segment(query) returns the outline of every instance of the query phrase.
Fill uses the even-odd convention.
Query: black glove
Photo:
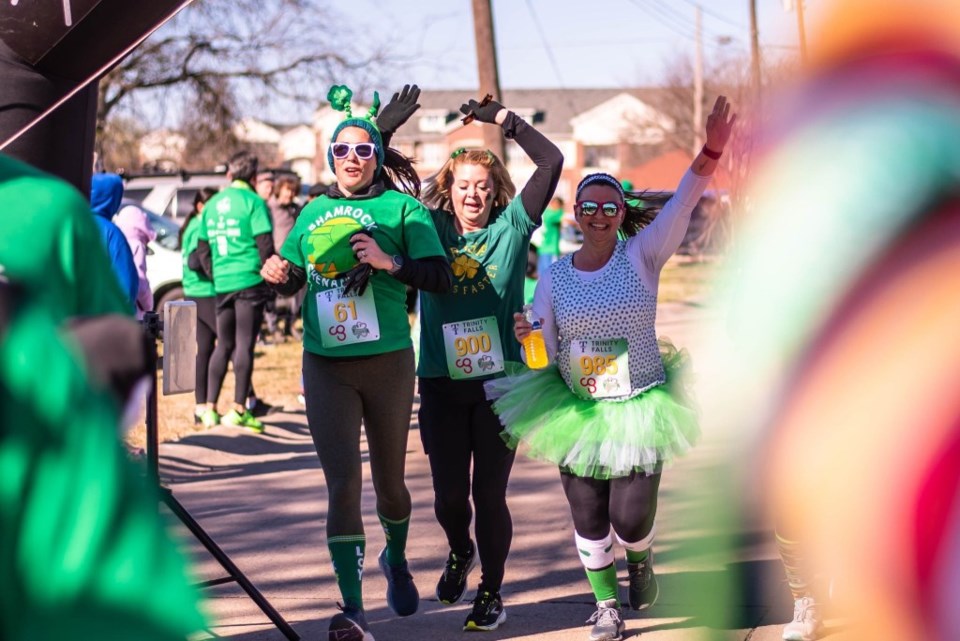
[[[460,106],[460,112],[467,116],[472,114],[476,120],[485,123],[496,124],[495,117],[504,107],[499,103],[493,100],[488,101],[485,105],[481,106],[481,103],[472,99]]]
[[[417,103],[421,90],[415,85],[404,85],[402,91],[395,93],[391,99],[375,119],[386,145],[389,139],[415,112],[421,106]]]
[[[343,294],[348,295],[354,293],[359,296],[362,296],[369,282],[369,280],[374,270],[369,264],[364,263],[360,263],[345,273],[344,280],[344,289]],[[363,235],[372,238],[372,234],[366,230],[357,231],[355,235]],[[350,244],[355,245],[355,241]]]
[[[359,296],[363,295],[369,282],[371,276],[374,270],[369,264],[364,263],[360,263],[345,273],[343,295],[355,294]]]

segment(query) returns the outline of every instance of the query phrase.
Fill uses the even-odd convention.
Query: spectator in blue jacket
[[[134,310],[138,292],[139,278],[131,250],[123,233],[111,220],[120,208],[123,192],[122,178],[118,174],[102,173],[92,176],[90,199],[95,221],[99,228],[115,274],[130,303],[130,311]]]

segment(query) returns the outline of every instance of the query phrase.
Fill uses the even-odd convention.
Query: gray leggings
[[[330,359],[304,351],[303,364],[304,383],[308,423],[324,473],[328,490],[327,537],[362,533],[360,428],[363,421],[378,512],[389,520],[403,520],[411,514],[411,499],[404,481],[407,441],[412,409],[414,386],[414,356],[412,348],[359,359]]]

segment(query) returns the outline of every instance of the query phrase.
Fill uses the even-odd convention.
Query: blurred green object
[[[69,338],[59,338],[54,315],[36,304],[15,312],[5,334],[0,334],[0,466],[5,478],[0,490],[0,573],[4,584],[0,599],[0,635],[3,639],[129,641],[180,641],[206,624],[198,609],[198,593],[188,582],[183,555],[173,545],[158,514],[159,497],[123,453],[117,431],[119,410],[106,390],[93,388]]]

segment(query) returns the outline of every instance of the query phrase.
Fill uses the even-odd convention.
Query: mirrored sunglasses
[[[599,203],[592,201],[581,201],[575,205],[581,214],[587,216],[595,216],[600,210],[607,217],[616,217],[622,208],[622,204],[615,202],[609,202]]]
[[[348,157],[351,150],[355,153],[358,159],[365,160],[369,160],[375,155],[376,147],[373,143],[368,142],[356,143],[334,142],[330,146],[333,157],[339,159],[344,159]]]

